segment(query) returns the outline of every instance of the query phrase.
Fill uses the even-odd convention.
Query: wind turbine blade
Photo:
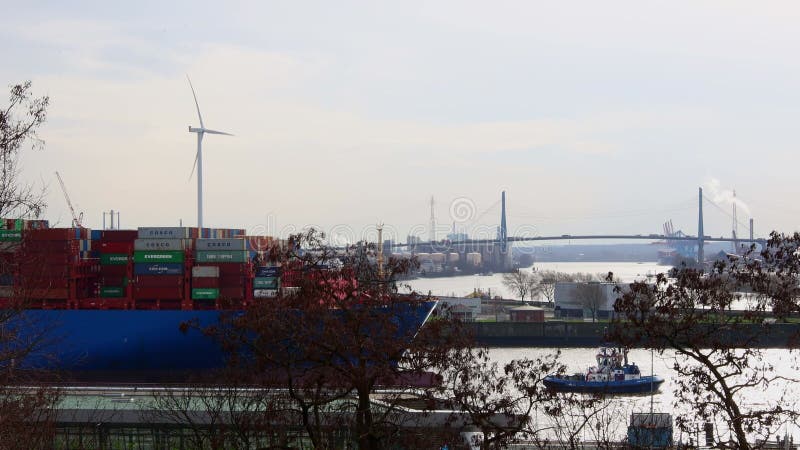
[[[199,106],[193,86],[189,77],[187,73],[187,79],[190,85],[196,106],[197,111],[200,123],[200,128],[204,128],[202,117],[200,111]]]
[[[203,129],[204,133],[213,134],[224,135],[229,136],[233,136],[235,135],[226,132],[216,131],[217,130]]]
[[[196,153],[196,158],[195,158],[191,173],[190,172],[189,180],[191,180],[197,165],[199,154],[199,152]]]

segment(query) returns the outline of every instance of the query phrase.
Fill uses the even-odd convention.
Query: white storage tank
[[[443,253],[431,253],[430,256],[431,261],[434,263],[440,264],[444,263],[445,259],[445,254]]]
[[[466,263],[474,266],[477,266],[481,264],[481,254],[476,252],[466,253]]]
[[[447,256],[447,261],[451,263],[458,262],[459,260],[459,254],[457,253],[449,253]]]

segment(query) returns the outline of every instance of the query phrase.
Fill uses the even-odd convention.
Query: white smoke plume
[[[703,185],[704,195],[711,199],[715,203],[721,206],[725,205],[729,206],[736,204],[737,210],[739,214],[739,220],[743,221],[752,216],[750,209],[747,204],[737,197],[735,197],[733,190],[722,188],[719,179],[712,178]]]

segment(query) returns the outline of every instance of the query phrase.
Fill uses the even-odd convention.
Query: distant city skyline
[[[196,183],[189,179],[197,142],[186,126],[199,124],[186,74],[192,78],[205,122],[237,136],[203,141],[205,226],[246,228],[250,232],[280,234],[305,226],[316,226],[344,239],[375,236],[375,223],[385,222],[384,237],[429,236],[430,196],[434,196],[438,236],[445,237],[453,224],[490,233],[499,223],[499,208],[491,208],[507,191],[510,234],[657,233],[668,219],[689,235],[697,232],[696,190],[701,185],[722,207],[706,209],[706,235],[730,235],[732,190],[736,190],[740,223],[754,216],[756,233],[799,230],[796,127],[800,93],[800,5],[793,2],[657,2],[569,3],[513,1],[367,2],[141,2],[133,5],[88,1],[7,4],[0,21],[5,63],[0,66],[2,87],[31,78],[35,94],[52,97],[48,120],[40,133],[46,149],[23,154],[23,179],[49,185],[45,218],[67,227],[70,214],[53,174],[58,169],[88,227],[101,228],[103,211],[120,210],[122,227],[196,225]]]

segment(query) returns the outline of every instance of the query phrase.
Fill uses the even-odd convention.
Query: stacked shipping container
[[[69,302],[90,297],[94,292],[99,269],[97,261],[89,258],[91,243],[89,230],[84,228],[66,228],[64,229],[35,229],[23,231],[24,237],[17,266],[18,276],[17,286],[21,289],[26,298],[34,299],[53,300],[46,302],[46,306],[59,307],[77,307]]]
[[[12,297],[14,289],[14,276],[16,272],[17,254],[20,248],[22,240],[22,231],[24,227],[21,220],[3,219],[0,223],[3,227],[0,230],[0,297]]]
[[[41,307],[58,308],[111,309],[169,309],[220,308],[219,300],[229,301],[224,307],[245,306],[250,299],[274,297],[281,287],[279,267],[261,267],[261,262],[268,260],[273,238],[261,236],[244,237],[244,229],[202,229],[186,227],[140,228],[136,230],[90,230],[82,228],[50,229],[45,221],[18,221],[1,219],[0,224],[0,299],[17,298],[17,292],[27,287],[26,297],[44,301]],[[252,262],[256,263],[257,275]]]
[[[92,246],[98,253],[100,264],[99,297],[108,299],[130,298],[131,263],[133,252],[133,243],[137,233],[131,230],[104,230],[99,232],[99,240]]]
[[[205,277],[209,278],[215,278],[216,287],[202,286],[203,282],[210,285],[211,281],[204,281],[199,276],[197,281],[193,280],[192,298],[199,300],[241,300],[245,299],[245,292],[250,276],[249,255],[247,251],[247,240],[242,238],[218,238],[216,239],[197,239],[195,245],[196,251],[195,260],[199,267],[215,267],[218,273],[217,277]]]
[[[162,228],[139,228],[138,237],[134,243],[134,253],[133,257],[135,281],[134,296],[138,300],[169,300],[179,301],[184,298],[184,280],[186,248],[191,248],[193,235],[196,235],[196,229],[181,227],[164,227]]]

